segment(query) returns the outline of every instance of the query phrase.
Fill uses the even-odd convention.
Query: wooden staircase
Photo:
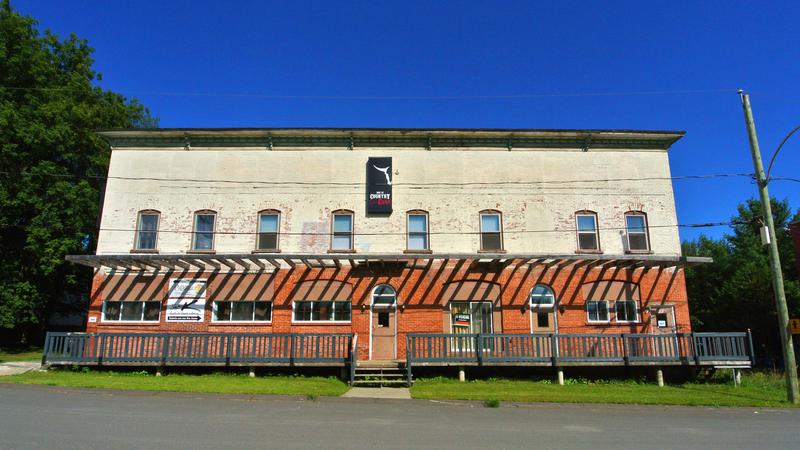
[[[408,385],[406,375],[405,361],[359,361],[356,366],[353,386],[370,387],[404,387]]]

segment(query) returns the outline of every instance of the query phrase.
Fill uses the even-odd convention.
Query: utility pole
[[[795,357],[790,329],[789,318],[784,289],[784,285],[773,218],[771,208],[770,198],[762,162],[761,155],[749,99],[749,95],[739,90],[746,124],[760,197],[763,217],[769,233],[769,259],[772,275],[772,280],[778,318],[787,387],[787,396],[789,403],[798,404],[800,397],[798,390],[798,381]]]

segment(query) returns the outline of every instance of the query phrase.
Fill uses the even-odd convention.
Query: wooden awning
[[[104,268],[115,271],[176,271],[261,272],[301,266],[312,268],[333,268],[350,267],[427,264],[434,260],[447,262],[466,261],[474,265],[484,264],[495,267],[530,265],[558,266],[563,267],[575,264],[580,266],[637,267],[676,267],[714,262],[710,257],[696,257],[625,254],[621,255],[596,255],[574,254],[566,255],[544,254],[469,253],[435,254],[244,254],[122,254],[66,255],[66,261],[99,269]]]

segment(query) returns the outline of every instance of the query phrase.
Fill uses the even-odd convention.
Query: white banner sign
[[[206,279],[194,279],[190,280],[180,279],[171,279],[169,283],[169,289],[166,316],[166,322],[193,322],[198,323],[203,321],[205,307],[206,283]]]

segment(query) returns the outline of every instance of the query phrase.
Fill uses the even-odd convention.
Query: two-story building
[[[684,133],[667,131],[466,129],[156,129],[100,131],[112,148],[96,255],[70,256],[71,261],[95,267],[86,332],[187,333],[341,333],[357,335],[356,356],[361,360],[405,359],[412,333],[458,335],[678,334],[691,332],[683,266],[708,260],[682,257],[667,151]]]

